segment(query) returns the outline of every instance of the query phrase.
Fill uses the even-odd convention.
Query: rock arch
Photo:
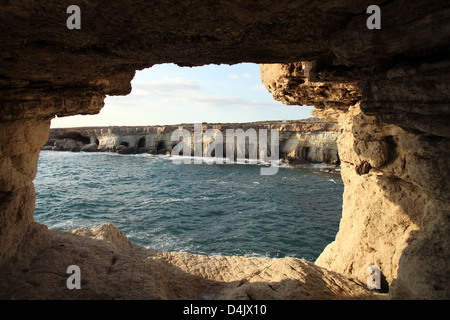
[[[314,105],[318,117],[337,120],[344,129],[339,139],[339,153],[345,187],[343,217],[339,234],[318,259],[317,264],[333,271],[364,280],[366,264],[378,264],[391,286],[388,294],[395,298],[450,298],[448,264],[450,253],[449,195],[450,95],[450,26],[450,10],[445,1],[388,1],[381,5],[382,27],[379,31],[366,28],[368,1],[343,0],[328,2],[279,1],[275,2],[216,1],[208,7],[200,0],[184,1],[176,6],[153,2],[137,4],[129,0],[112,3],[108,1],[87,2],[81,7],[82,23],[80,30],[68,30],[64,24],[66,8],[59,1],[47,1],[46,7],[34,2],[2,3],[0,7],[2,50],[0,78],[1,94],[0,123],[0,256],[2,293],[6,298],[39,295],[39,289],[25,285],[31,291],[17,292],[18,272],[24,279],[30,261],[41,261],[59,241],[65,241],[68,246],[84,239],[114,239],[119,233],[109,227],[94,232],[76,231],[74,237],[48,231],[33,220],[35,194],[33,184],[39,152],[48,137],[50,121],[54,116],[99,113],[106,95],[125,95],[131,91],[130,82],[136,71],[158,63],[172,62],[184,66],[226,63],[253,62],[263,64],[261,75],[264,84],[276,99],[288,104]],[[117,252],[124,249],[124,242],[110,242]],[[316,275],[323,271],[311,266],[303,266]],[[367,170],[355,170],[367,162]]]

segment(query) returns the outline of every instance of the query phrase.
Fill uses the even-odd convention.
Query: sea
[[[261,165],[251,164],[239,164],[175,163],[170,156],[144,154],[124,155],[113,153],[63,152],[41,151],[38,164],[38,173],[34,181],[36,191],[35,220],[54,230],[68,230],[82,227],[91,228],[108,222],[119,228],[132,242],[142,246],[168,252],[185,252],[215,256],[237,256],[280,258],[288,256],[314,262],[326,246],[334,240],[338,230],[342,208],[343,185],[339,174],[320,171],[325,165],[315,165],[304,168],[294,168],[282,165],[274,175],[261,175]]]

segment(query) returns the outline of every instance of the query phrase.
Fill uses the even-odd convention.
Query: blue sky
[[[296,120],[310,117],[311,106],[287,106],[274,100],[271,95],[264,87],[261,81],[259,65],[246,63],[234,65],[210,65],[199,67],[181,67],[171,64],[156,65],[151,68],[137,72],[132,82],[132,92],[126,96],[107,96],[105,100],[105,106],[98,115],[75,116],[52,119],[52,127],[113,126],[126,126],[157,125],[207,122],[211,123],[224,122],[245,122],[269,120]]]

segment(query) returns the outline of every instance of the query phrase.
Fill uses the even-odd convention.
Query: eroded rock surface
[[[235,256],[215,257],[173,252],[161,252],[139,246],[131,242],[116,228],[110,224],[104,224],[92,229],[83,228],[70,231],[48,231],[49,237],[48,245],[35,254],[30,263],[22,266],[20,270],[11,270],[0,275],[6,280],[1,285],[0,298],[7,299],[233,299],[245,300],[266,299],[377,299],[383,296],[376,296],[366,288],[365,284],[299,259],[289,258],[278,259],[260,258],[248,258]],[[66,273],[68,265],[77,265],[81,272],[81,290],[68,290],[66,282],[70,275]]]
[[[313,1],[213,1],[191,0],[175,3],[164,1],[81,1],[82,25],[80,30],[70,30],[65,26],[67,3],[52,0],[40,1],[3,1],[0,5],[2,48],[0,55],[0,258],[3,292],[8,298],[34,296],[45,298],[53,295],[52,290],[30,280],[19,290],[13,274],[26,270],[25,265],[38,266],[34,272],[54,283],[61,271],[39,273],[39,270],[50,270],[52,261],[43,259],[46,253],[53,257],[49,248],[67,245],[72,256],[63,263],[77,259],[96,259],[94,252],[74,244],[92,240],[88,234],[84,237],[51,232],[33,222],[34,191],[33,180],[36,173],[38,154],[49,135],[49,120],[55,116],[98,113],[103,106],[105,95],[128,95],[135,71],[160,63],[176,63],[183,66],[246,62],[279,64],[269,74],[267,66],[262,78],[277,99],[292,104],[315,104],[317,115],[324,119],[339,122],[344,130],[338,142],[345,188],[343,216],[339,235],[318,260],[319,265],[362,278],[366,263],[379,264],[390,286],[390,296],[396,298],[449,298],[449,184],[450,92],[449,88],[450,10],[447,0],[425,1],[394,0],[381,2],[381,30],[368,30],[366,8],[373,2],[362,0]],[[108,290],[93,290],[85,296],[95,296]],[[104,280],[93,278],[90,284],[102,286]],[[108,252],[107,241],[94,240]],[[175,283],[171,283],[164,290],[179,290]],[[107,275],[109,268],[99,267],[99,274]],[[173,297],[172,293],[154,296]]]
[[[255,137],[257,149],[261,150],[258,137],[260,130],[267,130],[267,149],[271,150],[270,130],[278,130],[279,134],[278,146],[280,158],[285,160],[292,164],[325,163],[339,165],[339,158],[337,148],[337,141],[340,131],[339,127],[336,122],[327,122],[316,118],[304,119],[306,120],[288,121],[257,122],[251,123],[204,124],[198,127],[202,134],[203,153],[207,154],[207,147],[216,139],[219,132],[223,143],[223,156],[228,158],[227,149],[227,130],[242,130],[243,134],[254,132],[257,136]],[[190,132],[192,146],[190,155],[194,156],[194,124],[181,124],[177,125],[146,126],[132,127],[113,127],[59,128],[51,129],[49,138],[43,150],[65,151],[108,152],[133,153],[170,154],[173,147],[180,141],[172,140],[172,134],[179,129],[184,129]],[[245,158],[249,160],[249,142],[245,141]],[[214,136],[210,137],[204,133],[208,130],[215,130]],[[238,142],[233,142],[235,155],[237,155],[237,148]]]
[[[351,90],[359,91],[355,84],[315,83],[308,80],[297,86],[291,85],[304,77],[304,72],[298,72],[298,64],[289,65],[263,65],[261,69],[262,77],[268,89],[273,92],[274,98],[289,104],[306,104],[304,93],[325,86],[326,94],[315,95],[313,99],[320,99],[312,113],[325,119],[338,121],[342,130],[338,140],[338,148],[341,161],[341,173],[345,188],[343,203],[343,216],[336,240],[326,248],[316,261],[318,265],[346,274],[351,274],[362,280],[367,278],[367,266],[374,265],[381,269],[383,277],[383,290],[388,290],[393,298],[448,297],[450,289],[444,284],[450,281],[449,269],[444,263],[450,259],[449,243],[450,239],[448,195],[450,191],[447,174],[450,168],[450,139],[428,133],[414,133],[382,121],[383,116],[366,115],[361,110],[361,103],[350,99],[344,107],[335,101],[342,101],[343,85],[347,93]],[[285,96],[279,93],[289,90],[290,100],[286,101]],[[303,69],[308,64],[302,63]]]

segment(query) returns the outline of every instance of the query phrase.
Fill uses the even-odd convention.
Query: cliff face
[[[54,116],[99,113],[106,95],[124,95],[129,93],[134,72],[160,63],[175,63],[182,66],[245,62],[282,64],[263,68],[262,79],[276,98],[287,103],[314,104],[317,115],[324,119],[338,121],[343,128],[338,143],[345,189],[343,215],[339,234],[318,260],[317,264],[362,279],[368,263],[380,266],[389,285],[389,295],[394,298],[449,298],[450,223],[449,208],[450,71],[450,12],[448,1],[398,0],[379,2],[381,10],[381,29],[369,30],[366,23],[369,16],[365,11],[373,1],[357,0],[313,1],[213,1],[189,0],[169,6],[166,1],[139,2],[126,0],[118,2],[85,0],[81,4],[81,30],[69,30],[65,25],[67,4],[60,1],[3,1],[0,5],[2,44],[0,67],[0,283],[7,298],[14,298],[13,290],[18,290],[22,297],[31,289],[43,298],[53,295],[41,285],[50,282],[57,288],[64,286],[60,268],[81,261],[109,244],[106,238],[95,239],[96,247],[77,247],[76,238],[90,236],[50,232],[33,221],[34,191],[33,180],[36,173],[38,154],[48,137],[50,121]],[[108,282],[123,271],[112,266],[102,273],[91,272],[88,288],[105,285],[112,288],[118,283]],[[193,263],[183,270],[203,278],[218,267],[213,263],[200,274]],[[308,271],[326,279],[321,267],[314,265]],[[61,259],[58,271],[51,268],[53,253]],[[242,281],[263,274],[264,262],[260,268]],[[221,264],[225,273],[231,273],[234,265]],[[80,290],[77,297],[89,296],[89,290]],[[330,287],[339,288],[339,284],[325,281]],[[135,269],[144,265],[132,260]],[[172,293],[181,285],[175,282]],[[36,276],[28,279],[27,271]],[[277,277],[277,285],[285,283]],[[152,268],[144,274],[151,276]]]
[[[92,152],[101,151],[105,152],[132,153],[170,154],[173,147],[179,142],[171,139],[173,132],[180,128],[184,128],[190,132],[192,143],[194,139],[194,124],[189,124],[178,125],[158,126],[124,127],[82,128],[69,128],[51,129],[49,138],[43,149],[59,151],[83,151]],[[209,144],[213,142],[215,138],[210,139],[204,134],[206,130],[213,129],[220,131],[223,142],[224,157],[226,153],[226,142],[227,130],[236,130],[241,129],[244,133],[248,133],[250,128],[257,133],[262,129],[279,131],[279,157],[292,164],[307,163],[320,163],[339,164],[339,159],[337,148],[337,139],[340,131],[337,123],[323,121],[312,118],[306,120],[279,122],[265,122],[226,124],[203,124],[201,128],[203,148],[204,154]],[[249,141],[246,141],[246,158],[249,159]],[[267,139],[268,149],[271,145],[271,139]],[[237,143],[234,143],[234,153],[236,154]],[[258,139],[258,149],[262,150],[259,146],[260,140]],[[191,150],[194,156],[194,146]]]
[[[364,102],[358,102],[359,91],[355,83],[313,82],[307,79],[300,86],[295,85],[305,78],[308,62],[282,65],[261,65],[261,75],[267,89],[273,93],[274,98],[289,104],[306,104],[305,97],[309,97],[305,92],[321,91],[322,95],[314,95],[317,106],[312,113],[324,119],[337,121],[343,130],[337,142],[341,163],[341,173],[345,188],[343,203],[343,215],[336,238],[317,259],[316,264],[338,272],[353,275],[362,280],[367,277],[366,268],[371,265],[379,266],[382,272],[384,290],[388,290],[393,298],[411,298],[423,296],[439,298],[448,294],[448,288],[443,284],[449,281],[448,268],[444,266],[449,257],[449,205],[447,195],[450,190],[446,173],[450,167],[448,159],[450,143],[449,139],[426,132],[406,130],[396,125],[386,124],[380,116],[365,115],[362,111]],[[390,99],[387,93],[382,99]],[[439,272],[436,266],[442,266]],[[431,90],[430,95],[436,94]]]

